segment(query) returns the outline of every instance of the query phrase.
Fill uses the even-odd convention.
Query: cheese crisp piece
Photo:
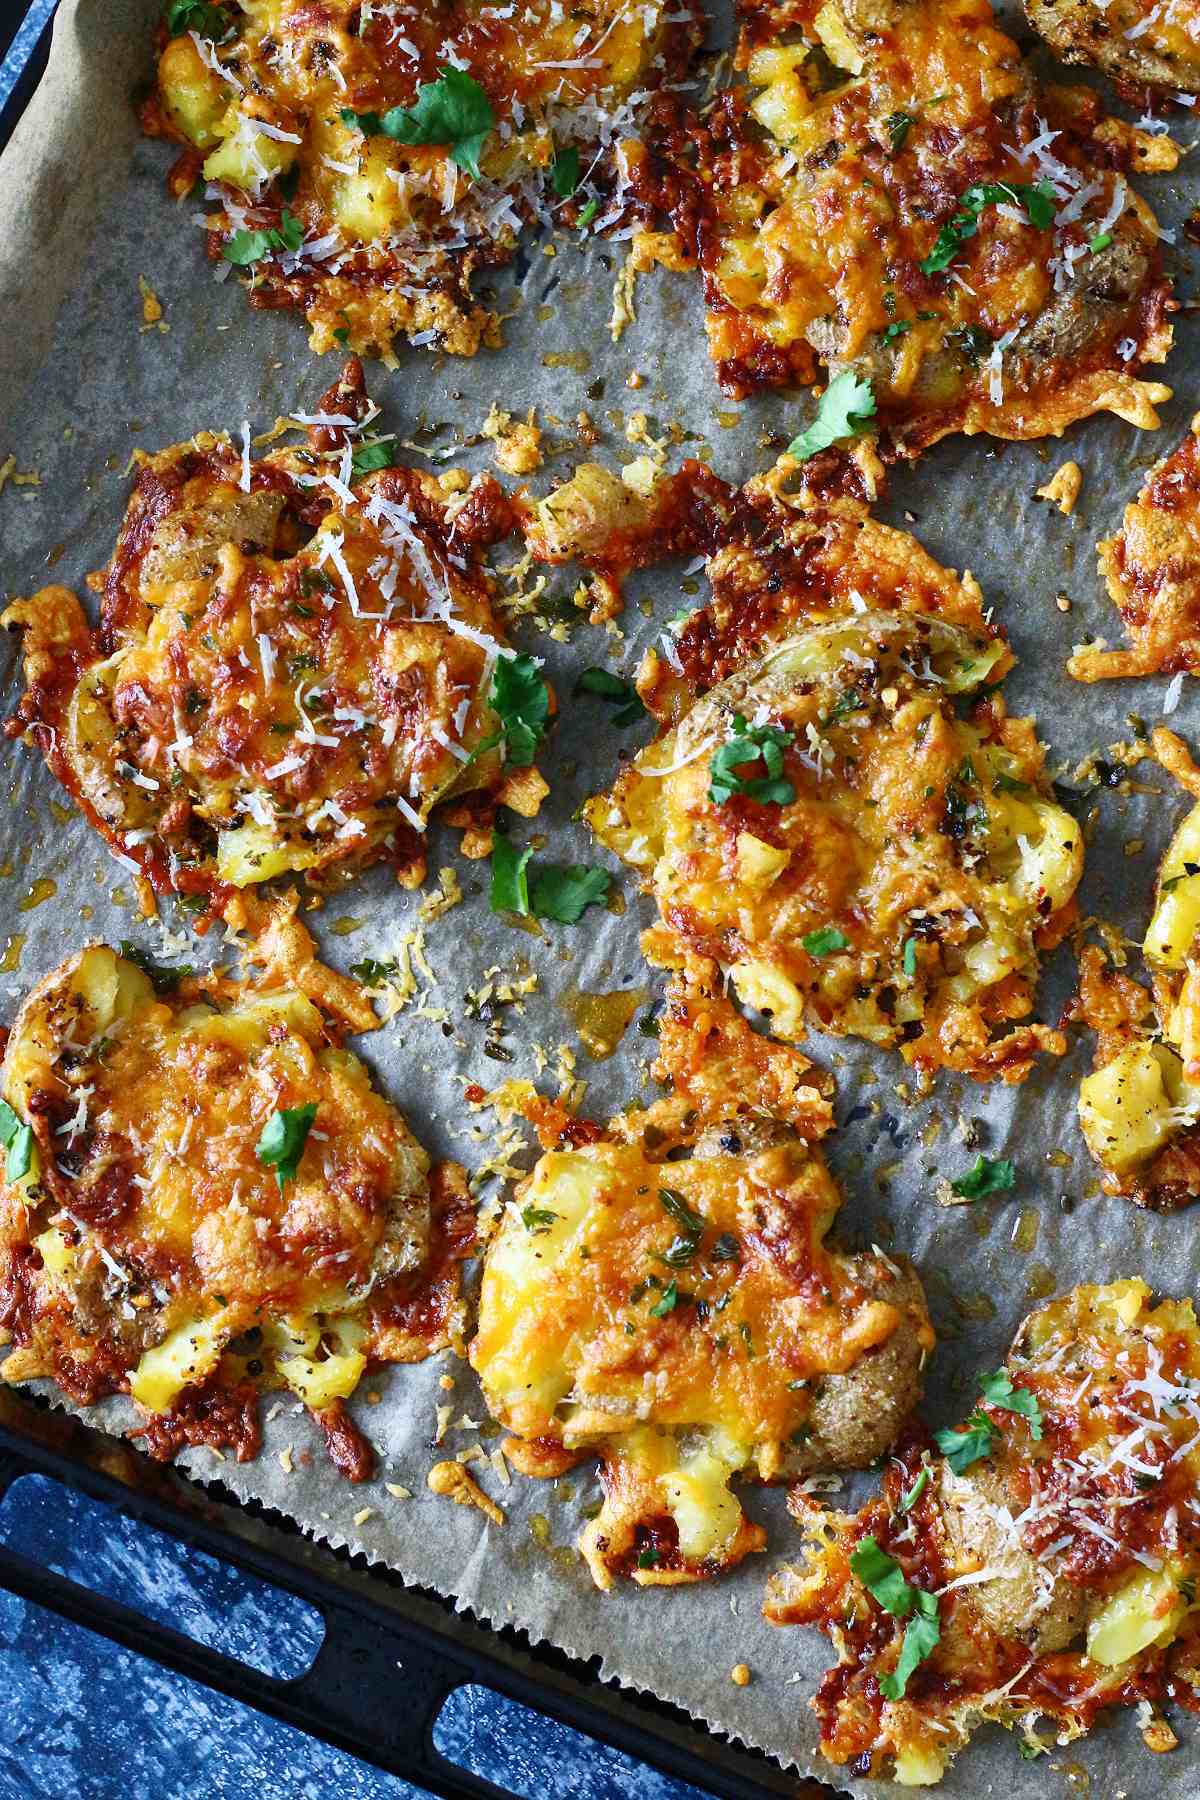
[[[1124,650],[1079,646],[1067,665],[1070,674],[1083,682],[1164,672],[1200,674],[1200,436],[1199,414],[1186,437],[1172,453],[1151,469],[1137,498],[1126,507],[1119,532],[1097,545],[1099,569],[1134,647]]]
[[[26,733],[122,863],[159,890],[203,896],[216,912],[237,892],[282,875],[337,876],[386,858],[408,886],[425,873],[424,835],[432,807],[454,795],[496,796],[504,787],[504,740],[488,697],[496,664],[515,655],[501,640],[478,542],[507,524],[499,489],[483,477],[451,508],[437,480],[374,454],[360,365],[351,362],[309,434],[329,448],[279,448],[254,461],[247,446],[207,434],[142,459],[113,558],[93,583],[102,591],[99,626],[92,630],[74,593],[54,586],[8,607],[2,622],[23,628],[27,689],[8,731]],[[538,800],[528,783],[522,811]]]
[[[1195,0],[1024,0],[1031,24],[1064,61],[1099,67],[1124,89],[1152,87],[1188,94],[1200,92],[1200,7]]]
[[[1191,1300],[1151,1303],[1148,1284],[1137,1279],[1076,1288],[1028,1317],[1004,1368],[981,1379],[981,1402],[960,1431],[937,1433],[941,1456],[913,1441],[885,1472],[882,1494],[854,1515],[826,1511],[798,1490],[792,1506],[808,1537],[804,1563],[772,1577],[764,1610],[774,1624],[816,1624],[833,1638],[839,1656],[811,1702],[820,1721],[822,1751],[833,1764],[909,1786],[934,1785],[978,1725],[991,1721],[1021,1731],[1023,1755],[1038,1756],[1083,1735],[1109,1706],[1138,1706],[1148,1747],[1167,1750],[1177,1741],[1156,1710],[1170,1696],[1194,1712],[1200,1699],[1200,1634],[1195,1585],[1200,1572],[1200,1341]]]
[[[717,972],[709,965],[707,989],[677,983],[663,1015],[659,1074],[676,1082],[673,1096],[646,1111],[630,1111],[606,1130],[572,1122],[507,1204],[487,1251],[472,1358],[491,1411],[515,1435],[503,1448],[522,1473],[552,1476],[591,1454],[598,1456],[605,1501],[580,1538],[580,1549],[599,1588],[625,1574],[642,1585],[687,1583],[715,1575],[766,1543],[761,1528],[747,1520],[728,1484],[740,1472],[771,1482],[802,1469],[868,1465],[890,1445],[919,1395],[919,1370],[933,1341],[918,1278],[880,1253],[848,1257],[825,1242],[841,1196],[813,1140],[829,1124],[803,1057],[756,1037],[712,987]]]
[[[1178,738],[1160,727],[1151,740],[1158,758],[1197,800],[1179,825],[1163,857],[1156,882],[1154,907],[1141,949],[1152,979],[1152,993],[1130,976],[1110,966],[1097,946],[1087,946],[1081,954],[1078,1014],[1097,1034],[1093,1073],[1081,1082],[1078,1109],[1081,1128],[1090,1150],[1103,1169],[1103,1186],[1155,1211],[1173,1211],[1200,1196],[1200,774]]]
[[[1032,1008],[1039,952],[1059,941],[1071,918],[1084,850],[1078,825],[1051,799],[1033,721],[1009,719],[994,684],[1012,660],[1005,644],[983,623],[976,584],[943,571],[906,535],[874,524],[862,508],[846,503],[767,515],[777,527],[730,543],[708,560],[715,595],[641,671],[638,688],[663,725],[659,735],[585,811],[596,837],[641,873],[663,923],[645,942],[652,958],[672,938],[721,963],[741,1000],[769,1015],[775,1034],[797,1039],[809,1025],[899,1049],[925,1076],[943,1066],[984,1078],[1025,1079],[1040,1049],[1063,1053],[1062,1033],[1024,1020]]]
[[[871,392],[857,410],[859,429],[879,429],[901,454],[912,455],[951,431],[1020,439],[1060,434],[1075,420],[1106,410],[1143,427],[1157,426],[1156,405],[1170,390],[1137,377],[1142,364],[1162,362],[1171,344],[1169,284],[1162,273],[1155,219],[1125,180],[1132,170],[1175,166],[1175,148],[1105,116],[1098,96],[1085,89],[1038,88],[1011,40],[996,28],[988,0],[831,0],[819,7],[777,2],[750,7],[737,58],[749,85],[728,90],[708,118],[696,177],[685,166],[675,215],[678,232],[704,272],[710,350],[723,388],[737,396],[850,370]]]
[[[511,261],[523,226],[534,222],[606,229],[648,216],[632,185],[657,91],[679,83],[704,32],[693,0],[584,0],[568,8],[553,0],[500,8],[468,0],[432,7],[401,0],[328,0],[309,6],[290,0],[226,0],[194,11],[175,37],[161,29],[157,89],[142,113],[145,129],[186,147],[168,182],[177,198],[202,183],[210,257],[246,272],[253,305],[302,310],[318,352],[342,345],[392,360],[395,338],[462,356],[499,341],[499,317],[471,294],[472,275]]]
[[[100,943],[74,954],[34,990],[19,1010],[0,1072],[7,1160],[0,1195],[0,1320],[13,1347],[0,1367],[10,1383],[48,1377],[77,1405],[127,1392],[146,1417],[137,1434],[150,1453],[166,1460],[184,1443],[231,1447],[245,1461],[261,1444],[256,1398],[262,1388],[290,1389],[321,1424],[335,1464],[354,1481],[370,1475],[373,1454],[344,1408],[367,1367],[422,1359],[461,1331],[457,1264],[470,1240],[472,1215],[461,1173],[450,1165],[430,1175],[428,1158],[339,1035],[375,1022],[355,983],[320,967],[304,930],[286,914],[275,922],[262,973],[249,983],[137,965]]]

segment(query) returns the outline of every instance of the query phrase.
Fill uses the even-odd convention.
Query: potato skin
[[[1147,9],[1133,0],[1121,0],[1105,9],[1094,0],[1024,0],[1029,21],[1062,60],[1095,66],[1117,81],[1190,93],[1200,92],[1200,53],[1188,54],[1189,37],[1179,25],[1153,24],[1133,40],[1125,34],[1144,17]]]
[[[1011,1572],[964,1590],[964,1600],[996,1634],[1023,1642],[1035,1656],[1065,1649],[1081,1632],[1087,1620],[1090,1596],[1061,1580],[1048,1589],[1038,1578],[1038,1560],[1014,1542],[984,1506],[1006,1507],[1015,1516],[1023,1503],[1012,1496],[1006,1474],[991,1464],[981,1462],[959,1477],[943,1464],[940,1494],[943,1516],[950,1541],[960,1556],[979,1555],[987,1565],[997,1564]],[[985,1504],[969,1504],[974,1497]]]
[[[810,1435],[798,1451],[796,1462],[802,1469],[867,1468],[890,1449],[921,1396],[921,1375],[926,1353],[912,1318],[923,1303],[923,1291],[917,1273],[905,1262],[893,1273],[874,1256],[848,1258],[848,1267],[861,1267],[871,1296],[899,1307],[904,1315],[901,1323],[883,1345],[866,1353],[847,1372],[824,1377],[814,1396],[809,1416]]]

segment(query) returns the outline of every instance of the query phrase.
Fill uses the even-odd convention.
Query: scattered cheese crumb
[[[443,1439],[449,1424],[453,1409],[450,1403],[436,1407],[437,1427],[433,1443],[440,1443]]]
[[[164,309],[157,295],[142,275],[138,275],[138,285],[142,302],[142,332],[158,329],[164,335],[170,328],[163,316]]]
[[[353,1516],[353,1522],[355,1526],[361,1526],[371,1518],[374,1514],[374,1509],[370,1507],[364,1507]]]
[[[294,1472],[293,1461],[293,1446],[289,1444],[278,1453],[278,1461],[284,1472],[289,1474]]]
[[[411,1490],[401,1484],[385,1482],[384,1486],[389,1495],[400,1500],[406,1500],[412,1497]]]
[[[1037,497],[1056,505],[1062,514],[1069,515],[1073,512],[1081,491],[1083,476],[1079,465],[1073,460],[1067,460],[1045,484],[1036,490]]]
[[[733,1684],[739,1687],[744,1687],[750,1684],[752,1678],[750,1668],[744,1663],[738,1663],[731,1669],[730,1678]]]
[[[477,1507],[493,1524],[502,1525],[505,1521],[505,1516],[500,1508],[482,1491],[464,1466],[456,1461],[443,1461],[432,1466],[427,1477],[427,1486],[433,1492],[450,1498],[457,1504]]]
[[[511,414],[498,408],[493,402],[480,434],[495,443],[495,462],[508,474],[523,475],[531,473],[541,466],[543,459],[541,448],[542,432],[535,422],[536,408],[531,407],[525,421],[514,423]]]
[[[453,1391],[455,1384],[453,1377],[447,1374],[444,1374],[439,1377],[439,1386],[445,1391]]]

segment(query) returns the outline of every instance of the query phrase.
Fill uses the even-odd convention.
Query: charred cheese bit
[[[205,435],[142,460],[114,557],[104,572],[100,632],[93,633],[74,594],[54,586],[9,606],[3,621],[23,628],[27,690],[16,718],[122,863],[145,876],[154,888],[203,895],[218,912],[238,893],[285,875],[321,876],[387,858],[408,886],[424,873],[424,836],[431,809],[453,795],[510,791],[489,692],[496,659],[510,656],[491,608],[491,584],[476,550],[459,542],[436,480],[399,467],[353,475],[354,426],[330,453],[278,448],[256,462],[227,440]],[[333,404],[369,416],[358,364],[350,363]],[[475,509],[497,506],[498,532],[506,522],[498,489],[484,481],[470,497]],[[542,791],[534,785],[524,809],[535,810]]]
[[[874,610],[856,586],[835,617],[770,641],[759,617],[757,652],[720,640],[725,594],[692,620],[680,641],[682,679],[644,668],[640,686],[656,711],[673,721],[585,811],[598,839],[641,872],[667,930],[707,955],[716,949],[741,1000],[767,1014],[777,1035],[798,1038],[808,1025],[894,1047],[924,1073],[947,1066],[984,1078],[1024,1079],[1040,1048],[1062,1053],[1063,1035],[1038,1024],[997,1031],[1031,1012],[1040,948],[1062,936],[1083,867],[1080,827],[1050,797],[1031,720],[1008,720],[992,686],[987,704],[961,718],[962,701],[1008,665],[1002,641],[923,614]],[[723,746],[754,729],[776,735],[780,782],[762,792],[767,766],[750,758],[731,794],[715,786]],[[688,707],[688,689],[709,689]]]
[[[1101,645],[1077,647],[1067,666],[1070,674],[1084,682],[1157,673],[1173,674],[1176,702],[1186,676],[1200,674],[1200,563],[1200,418],[1199,414],[1179,446],[1150,470],[1138,496],[1127,506],[1118,532],[1097,545],[1099,568],[1130,639],[1131,649],[1110,650]]]
[[[1140,87],[1151,86],[1185,94],[1200,92],[1200,6],[1190,0],[1074,0],[1024,0],[1029,20],[1064,61],[1093,65],[1119,81]]]
[[[506,1454],[525,1473],[553,1473],[589,1454],[599,1455],[606,1500],[579,1543],[597,1585],[605,1589],[622,1573],[643,1584],[677,1584],[715,1574],[764,1544],[761,1530],[747,1521],[728,1483],[741,1472],[772,1480],[787,1467],[868,1463],[891,1440],[915,1398],[918,1369],[932,1337],[916,1277],[881,1257],[848,1257],[824,1244],[841,1196],[818,1153],[787,1129],[761,1120],[719,1132],[724,1151],[696,1146],[689,1160],[661,1160],[670,1141],[652,1123],[653,1155],[639,1142],[596,1141],[581,1149],[546,1153],[506,1208],[487,1251],[472,1358],[492,1414],[514,1435]],[[764,1135],[771,1148],[741,1150],[741,1133]]]
[[[169,1456],[180,1442],[230,1443],[242,1457],[258,1448],[255,1388],[288,1386],[345,1446],[356,1432],[335,1409],[353,1392],[369,1361],[412,1360],[447,1343],[445,1288],[471,1234],[457,1217],[458,1251],[448,1245],[444,1171],[430,1188],[427,1157],[394,1109],[374,1091],[365,1065],[337,1043],[339,1026],[362,1022],[321,1008],[299,987],[284,987],[272,952],[288,949],[291,970],[328,1004],[338,993],[337,979],[314,963],[312,941],[292,919],[264,933],[261,976],[249,982],[155,972],[161,992],[143,970],[101,943],[88,946],[44,979],[17,1013],[0,1073],[3,1102],[19,1120],[30,1120],[41,1154],[37,1177],[0,1185],[0,1265],[7,1291],[21,1294],[3,1374],[11,1382],[47,1376],[83,1404],[125,1389],[150,1418],[143,1430],[152,1453]],[[423,1307],[427,1315],[423,1348],[414,1322]]]
[[[651,217],[633,179],[644,152],[638,138],[656,90],[679,82],[704,34],[700,8],[673,0],[585,0],[569,9],[552,0],[506,8],[465,1],[431,10],[335,0],[304,8],[283,0],[231,0],[210,12],[229,27],[212,40],[194,28],[167,39],[159,58],[156,90],[141,112],[145,129],[184,147],[168,183],[177,198],[205,180],[210,249],[245,268],[257,300],[303,310],[318,352],[344,345],[393,360],[397,337],[462,356],[499,341],[498,314],[472,296],[473,275],[511,260],[522,228],[536,220],[607,228]]]
[[[709,347],[722,387],[737,396],[851,370],[874,394],[874,423],[908,456],[955,430],[1018,439],[1060,434],[1075,420],[1103,410],[1150,428],[1169,389],[1136,378],[1140,365],[1164,360],[1172,339],[1153,215],[1125,183],[1128,171],[1175,164],[1174,149],[1152,153],[1147,134],[1105,118],[1098,96],[1084,89],[1038,89],[1012,40],[997,29],[989,0],[899,0],[886,7],[831,0],[817,8],[759,0],[747,8],[737,61],[751,85],[746,108],[712,110],[710,132],[681,135],[679,234],[698,254],[707,300]],[[1031,219],[1022,198],[1041,184],[1043,199]],[[706,229],[696,232],[697,185]]]
[[[1153,997],[1136,981],[1107,966],[1101,950],[1090,945],[1081,956],[1079,1015],[1098,1033],[1093,1072],[1080,1083],[1078,1107],[1081,1128],[1091,1152],[1104,1171],[1104,1187],[1157,1210],[1173,1210],[1200,1195],[1200,891],[1200,803],[1182,819],[1163,857],[1157,878],[1154,909],[1141,948],[1153,978]],[[1152,739],[1157,758],[1193,791],[1200,778],[1178,739],[1159,728]],[[1147,1037],[1148,1021],[1156,1015],[1155,1042]]]
[[[853,1515],[829,1512],[797,1493],[792,1504],[806,1531],[805,1561],[772,1577],[764,1612],[776,1624],[816,1624],[837,1641],[840,1665],[815,1698],[823,1751],[832,1763],[912,1787],[935,1784],[978,1725],[994,1721],[1021,1733],[1028,1746],[1048,1747],[1037,1726],[1048,1723],[1060,1744],[1085,1733],[1107,1707],[1200,1698],[1200,1608],[1200,1335],[1190,1299],[1151,1305],[1148,1284],[1133,1279],[1076,1288],[1030,1316],[1018,1332],[1005,1369],[982,1381],[983,1402],[965,1428],[976,1440],[963,1461],[950,1432],[945,1455],[960,1455],[959,1471],[918,1445],[886,1471],[882,1495]],[[935,1623],[901,1680],[902,1649],[919,1603],[898,1606],[871,1583],[890,1566],[921,1595],[920,1608]]]

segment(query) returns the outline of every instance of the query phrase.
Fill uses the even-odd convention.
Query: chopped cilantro
[[[205,0],[168,0],[163,17],[169,37],[181,36],[194,30],[199,37],[218,42],[231,28],[230,17],[223,6],[210,4]]]
[[[961,1474],[976,1462],[990,1456],[996,1431],[986,1414],[977,1408],[969,1417],[963,1431],[947,1428],[935,1432],[935,1442],[955,1474]]]
[[[1105,231],[1098,234],[1090,240],[1087,247],[1090,253],[1095,254],[1109,247],[1113,241],[1113,235],[1111,231]]]
[[[500,718],[505,760],[514,767],[531,766],[537,745],[545,735],[550,705],[549,691],[533,657],[525,654],[497,658],[489,694],[489,703]],[[485,745],[478,746],[477,751],[493,747],[497,740],[493,738]]]
[[[904,974],[910,979],[915,978],[917,971],[917,937],[910,937],[904,942],[902,957],[902,965]]]
[[[946,270],[963,244],[977,233],[982,213],[988,206],[1002,204],[1016,205],[1023,209],[1030,224],[1041,230],[1050,229],[1055,216],[1054,192],[1048,181],[1035,184],[1015,183],[973,183],[961,196],[956,212],[941,229],[932,251],[918,264],[922,273],[929,275]]]
[[[881,339],[884,344],[889,344],[899,339],[912,330],[913,320],[901,319],[888,324],[881,334]]]
[[[851,1570],[886,1612],[896,1617],[905,1618],[912,1612],[917,1592],[906,1580],[898,1562],[881,1548],[873,1534],[862,1538],[849,1557]]]
[[[789,444],[786,454],[802,462],[844,439],[860,435],[869,428],[876,411],[876,404],[870,381],[860,381],[852,370],[847,369],[835,376],[829,383],[820,401],[816,417],[810,425]]]
[[[851,942],[839,928],[828,926],[804,935],[801,940],[802,946],[808,955],[819,958],[848,949]]]
[[[475,180],[480,179],[479,155],[496,122],[486,91],[470,76],[460,69],[444,65],[438,80],[420,85],[413,107],[394,107],[382,115],[373,112],[359,113],[349,108],[340,110],[343,123],[360,128],[366,136],[382,134],[404,145],[435,145],[447,147],[455,164]]]
[[[633,684],[599,667],[589,667],[583,671],[576,685],[575,692],[595,695],[619,708],[613,715],[613,724],[619,728],[635,723],[646,715],[646,710]]]
[[[1008,1159],[992,1160],[980,1154],[968,1172],[951,1183],[953,1191],[962,1198],[970,1200],[1009,1190],[1015,1186],[1016,1173],[1014,1163]]]
[[[1028,1388],[1015,1388],[1007,1368],[1001,1367],[981,1380],[980,1390],[983,1400],[1001,1410],[1023,1416],[1029,1422],[1031,1438],[1039,1442],[1044,1434],[1039,1400]]]
[[[866,703],[860,691],[855,687],[850,687],[841,693],[828,713],[821,718],[819,723],[821,731],[863,709]]]
[[[397,978],[400,972],[398,962],[394,959],[384,962],[371,958],[366,958],[350,965],[350,972],[363,985],[369,988],[375,988]]]
[[[916,1503],[927,1486],[929,1478],[929,1471],[927,1467],[921,1469],[914,1483],[902,1497],[898,1504],[897,1511],[902,1515],[907,1514]]]
[[[947,334],[947,342],[956,346],[972,365],[976,365],[983,356],[991,351],[994,341],[992,337],[984,328],[974,325],[969,325],[956,328]]]
[[[256,1154],[261,1162],[274,1168],[279,1191],[283,1192],[286,1181],[294,1178],[317,1112],[317,1103],[310,1102],[295,1108],[276,1110],[268,1120],[256,1145]]]
[[[491,910],[496,913],[510,912],[523,917],[530,915],[527,869],[532,853],[530,849],[518,850],[506,836],[495,833],[491,855],[491,878],[489,900]]]
[[[937,1597],[922,1590],[914,1590],[916,1597],[916,1614],[906,1626],[900,1654],[894,1673],[880,1675],[879,1689],[888,1700],[896,1701],[904,1696],[909,1679],[921,1662],[928,1658],[940,1640],[939,1603]]]
[[[783,750],[794,743],[794,734],[775,726],[750,726],[740,712],[733,719],[734,736],[719,748],[711,758],[709,798],[715,805],[724,805],[733,795],[741,795],[765,803],[787,805],[796,799],[794,786],[783,774]],[[734,772],[740,767],[760,760],[766,766],[766,777],[745,778]]]
[[[0,1143],[7,1151],[5,1177],[11,1183],[22,1179],[29,1171],[32,1159],[33,1133],[31,1125],[23,1122],[13,1108],[6,1101],[0,1101]]]
[[[528,1203],[521,1209],[521,1219],[526,1231],[536,1235],[550,1230],[560,1215],[551,1210],[538,1208]]]
[[[674,1311],[679,1301],[679,1294],[677,1283],[672,1279],[668,1284],[657,1301],[649,1310],[651,1317],[664,1318]]]
[[[611,886],[611,876],[599,867],[576,865],[564,866],[548,865],[537,871],[529,887],[530,908],[534,916],[565,924],[576,924],[590,905],[605,905]]]
[[[394,448],[390,441],[378,441],[354,448],[351,460],[352,479],[393,466]]]
[[[299,220],[284,207],[280,227],[253,230],[239,229],[222,245],[222,254],[230,263],[240,267],[248,266],[264,258],[273,250],[297,251],[303,241],[304,229]]]
[[[579,181],[580,159],[578,147],[572,145],[559,150],[555,155],[552,165],[552,183],[555,193],[562,199],[567,199],[575,192]]]
[[[335,340],[344,347],[348,347],[350,334],[350,326],[335,328],[332,334]]]
[[[159,963],[145,951],[129,940],[121,940],[119,945],[120,955],[140,969],[150,980],[156,994],[161,995],[173,992],[181,980],[193,973],[192,967],[185,965],[173,968]]]
[[[654,1547],[647,1547],[639,1552],[637,1560],[638,1567],[642,1569],[653,1569],[659,1566],[662,1559],[662,1553]]]
[[[576,223],[578,229],[584,229],[591,224],[598,210],[598,202],[597,198],[590,198],[579,213]]]

